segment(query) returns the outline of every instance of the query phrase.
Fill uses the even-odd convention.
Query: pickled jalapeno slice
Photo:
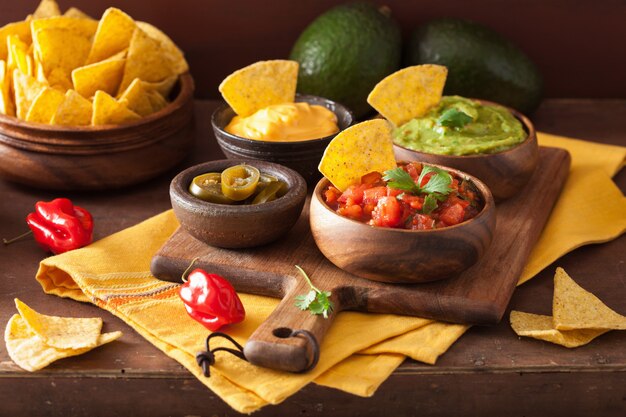
[[[224,170],[221,175],[221,189],[223,194],[227,197],[238,202],[244,200],[253,194],[255,191],[259,182],[260,177],[260,173],[258,169],[252,166],[246,165],[235,165]]]
[[[227,197],[222,193],[221,182],[221,173],[207,173],[194,177],[189,187],[189,192],[196,197],[202,200],[213,203],[222,204],[233,204],[235,201]]]

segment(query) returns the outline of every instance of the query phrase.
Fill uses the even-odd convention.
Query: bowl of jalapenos
[[[170,198],[174,212],[182,228],[195,238],[212,246],[227,248],[245,248],[263,245],[278,239],[290,230],[299,218],[306,198],[307,188],[304,178],[292,169],[271,162],[227,159],[208,162],[193,166],[179,173],[170,183]]]

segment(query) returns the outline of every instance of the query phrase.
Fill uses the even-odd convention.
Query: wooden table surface
[[[611,332],[583,347],[571,350],[528,338],[520,339],[512,332],[506,319],[495,327],[472,327],[433,367],[408,360],[383,384],[373,398],[366,399],[312,384],[280,405],[266,407],[254,415],[363,416],[402,415],[444,416],[448,415],[567,416],[590,415],[605,416],[626,415],[626,332]],[[15,311],[13,299],[17,297],[41,312],[70,316],[101,316],[105,322],[104,331],[121,330],[125,333],[119,341],[81,356],[62,360],[36,373],[25,372],[12,363],[2,343],[0,347],[0,415],[12,416],[183,415],[221,416],[237,414],[177,363],[159,351],[117,318],[94,306],[44,294],[34,277],[40,260],[45,256],[32,240],[0,248],[0,323],[4,324]],[[168,189],[170,179],[181,169],[199,162],[222,157],[210,128],[210,115],[218,101],[197,101],[196,106],[195,131],[197,143],[193,153],[177,169],[145,184],[119,191],[65,194],[93,213],[96,220],[95,239],[102,238],[170,208]],[[580,283],[620,313],[626,314],[626,235],[611,242],[580,248],[560,259],[514,293],[510,308],[550,315],[554,268],[561,265]],[[626,100],[568,100],[546,100],[533,118],[538,130],[599,142],[626,145]],[[38,200],[50,200],[59,194],[0,182],[0,235],[9,237],[25,231],[24,217]],[[622,190],[626,190],[626,169],[614,178]]]

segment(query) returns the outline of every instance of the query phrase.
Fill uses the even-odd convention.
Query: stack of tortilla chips
[[[517,335],[530,337],[572,348],[587,344],[597,337],[611,330],[626,330],[626,317],[619,314],[612,310],[595,296],[575,283],[562,268],[557,268],[554,280],[553,317],[516,311],[512,311],[510,317],[511,326]]]
[[[189,70],[181,51],[163,32],[145,22],[137,22],[119,9],[109,7],[98,22],[73,7],[62,15],[55,0],[43,0],[37,10],[23,21],[8,24],[0,29],[0,113],[31,122],[58,125],[85,126],[116,125],[132,122],[165,108],[170,92],[180,75]]]
[[[5,341],[8,354],[15,363],[22,368],[32,372],[43,368],[56,360],[84,353],[97,347],[115,340],[123,334],[119,331],[101,334],[101,330],[103,323],[101,318],[74,318],[49,316],[38,313],[19,300],[15,299],[16,306],[19,313],[14,315],[8,322],[5,332]]]

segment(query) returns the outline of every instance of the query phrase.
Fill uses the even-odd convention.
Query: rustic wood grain
[[[409,360],[396,370],[371,398],[361,398],[312,384],[281,404],[264,408],[257,415],[301,415],[376,416],[385,413],[400,415],[444,416],[452,410],[456,415],[507,416],[549,415],[568,417],[596,415],[621,417],[625,411],[626,332],[611,332],[580,348],[570,349],[527,338],[518,338],[504,321],[497,326],[474,326],[432,366]],[[161,352],[113,315],[92,305],[44,294],[34,278],[39,262],[45,255],[32,240],[0,248],[0,323],[5,323],[15,311],[13,298],[18,297],[44,313],[80,317],[103,317],[105,324],[103,331],[121,330],[125,333],[120,340],[80,356],[62,360],[36,373],[25,373],[13,364],[0,343],[0,414],[14,416],[105,416],[238,415],[176,362]],[[99,239],[137,223],[170,207],[168,192],[169,182],[179,170],[204,161],[223,158],[211,132],[210,115],[220,103],[199,101],[195,105],[195,146],[191,155],[176,168],[135,188],[101,193],[68,192],[63,194],[91,210],[96,220],[94,238]],[[552,303],[552,279],[556,265],[565,268],[579,283],[621,314],[626,314],[624,255],[626,251],[626,235],[611,242],[579,248],[561,258],[514,292],[509,308],[550,315]],[[626,100],[565,100],[544,100],[533,120],[538,130],[593,141],[626,146]],[[2,236],[15,236],[25,230],[24,218],[37,200],[50,200],[60,194],[0,182],[0,229]],[[626,192],[626,169],[613,178],[622,191]]]
[[[569,153],[555,148],[542,148],[540,166],[528,187],[517,197],[497,206],[497,225],[492,244],[476,265],[457,276],[446,280],[416,285],[396,285],[359,278],[335,266],[322,255],[311,236],[307,209],[292,230],[281,240],[263,247],[244,250],[230,250],[204,245],[181,228],[154,256],[151,268],[156,277],[167,280],[177,281],[192,260],[198,258],[195,265],[208,271],[225,276],[238,291],[282,298],[281,304],[249,339],[245,347],[246,356],[252,363],[277,369],[302,372],[312,362],[314,349],[306,338],[285,338],[276,336],[276,329],[304,330],[310,332],[320,344],[335,315],[344,310],[410,315],[452,322],[487,324],[497,323],[503,314],[531,250],[539,236],[569,172]],[[336,312],[327,319],[298,310],[294,304],[295,296],[309,291],[307,285],[294,268],[296,264],[301,266],[313,280],[317,287],[331,292]],[[359,253],[359,246],[382,245],[392,249],[397,242],[374,242],[360,240],[362,236],[343,236],[341,228],[333,227],[336,241]]]

